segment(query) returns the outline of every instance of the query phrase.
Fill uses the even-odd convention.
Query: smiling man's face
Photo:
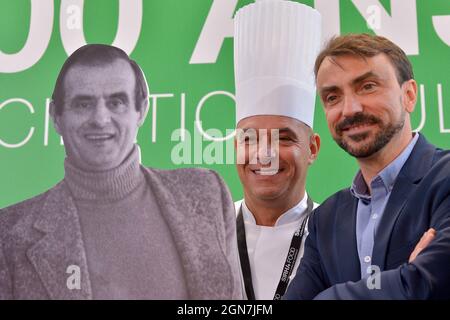
[[[410,84],[406,82],[401,87],[398,82],[395,70],[386,54],[381,53],[376,56],[364,59],[358,56],[348,55],[325,58],[318,71],[317,78],[317,88],[323,104],[329,129],[334,139],[343,149],[356,158],[366,158],[376,153],[389,143],[404,127],[406,116],[409,120],[408,107],[405,88]]]
[[[312,133],[309,128],[298,120],[284,116],[266,115],[245,118],[239,122],[237,128],[245,132],[250,129],[256,134],[256,138],[253,142],[248,139],[237,139],[236,143],[238,148],[243,146],[242,150],[245,150],[245,161],[237,164],[237,169],[244,191],[246,198],[250,197],[255,200],[266,201],[278,200],[283,201],[300,198],[304,190],[307,168],[316,158],[318,150],[314,145],[312,152],[310,146]],[[278,157],[278,165],[274,166],[260,156],[265,154],[270,155],[273,159]],[[271,140],[271,130],[278,130],[279,142],[278,147]],[[252,151],[251,143],[256,143]],[[261,137],[264,133],[267,137]]]
[[[69,161],[79,168],[88,171],[102,171],[111,169],[120,165],[132,150],[138,128],[144,120],[146,108],[142,106],[138,112],[135,105],[135,76],[129,63],[125,60],[117,59],[111,63],[97,66],[91,66],[75,65],[69,69],[64,81],[65,95],[61,115],[53,113],[56,130],[63,136],[67,156]]]

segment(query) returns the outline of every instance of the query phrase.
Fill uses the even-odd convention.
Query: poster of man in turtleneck
[[[0,299],[237,299],[242,298],[236,242],[234,206],[227,188],[216,172],[203,169],[182,169],[166,171],[143,167],[140,163],[138,147],[135,143],[138,128],[144,121],[148,108],[148,87],[142,70],[125,52],[112,46],[93,44],[81,47],[70,56],[63,66],[57,79],[50,108],[54,126],[63,139],[66,153],[64,179],[55,186],[41,195],[1,210],[0,215]]]

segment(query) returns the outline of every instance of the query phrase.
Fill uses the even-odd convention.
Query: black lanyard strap
[[[305,230],[306,224],[313,209],[313,202],[308,195],[306,213],[301,225],[294,234],[287,255],[284,266],[282,270],[281,277],[274,296],[273,300],[280,300],[286,291],[287,287],[289,283],[289,279],[293,271],[299,253],[302,240]],[[249,261],[246,241],[245,228],[241,205],[237,219],[237,234],[238,248],[241,266],[246,293],[249,300],[255,300],[255,296],[252,281],[251,270]]]
[[[248,300],[255,300],[254,290],[253,289],[251,272],[248,255],[244,222],[243,220],[242,207],[240,207],[239,213],[237,219],[237,234],[238,248],[240,260],[244,283],[245,289],[247,296]]]

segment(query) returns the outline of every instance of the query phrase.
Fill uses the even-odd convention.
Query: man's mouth
[[[106,141],[114,138],[115,136],[115,134],[109,133],[88,133],[90,134],[85,134],[85,138],[88,140],[96,142]]]
[[[382,124],[382,121],[378,118],[374,116],[369,114],[358,113],[353,116],[345,119],[338,124],[337,123],[336,130],[337,134],[340,135],[345,132],[348,134],[359,134],[367,131],[368,128],[372,126],[378,125],[378,126]]]
[[[354,125],[346,126],[342,128],[342,132],[346,132],[349,134],[355,134],[360,133],[365,131],[370,127],[374,125],[369,123],[364,123],[362,124],[358,124]]]
[[[282,171],[283,171],[283,169],[277,168],[261,168],[257,169],[251,170],[254,174],[259,175],[268,176],[275,175]]]

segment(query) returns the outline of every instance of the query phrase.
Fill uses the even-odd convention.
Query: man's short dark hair
[[[52,99],[55,105],[55,111],[57,115],[61,115],[63,109],[65,93],[64,82],[67,74],[71,67],[77,65],[97,67],[112,63],[117,60],[122,60],[127,61],[132,69],[136,79],[135,88],[135,107],[138,112],[142,106],[148,100],[148,87],[143,73],[141,69],[135,61],[129,58],[129,56],[121,49],[113,46],[101,44],[88,44],[81,47],[70,55],[63,65],[57,78],[52,97]]]
[[[335,57],[345,55],[352,55],[359,56],[364,59],[372,57],[381,53],[385,54],[391,62],[395,69],[398,82],[401,86],[406,81],[414,78],[413,72],[411,64],[403,50],[391,41],[384,37],[365,34],[348,34],[332,38],[326,45],[325,48],[321,51],[316,59],[314,70],[316,78],[321,64],[326,57]]]

